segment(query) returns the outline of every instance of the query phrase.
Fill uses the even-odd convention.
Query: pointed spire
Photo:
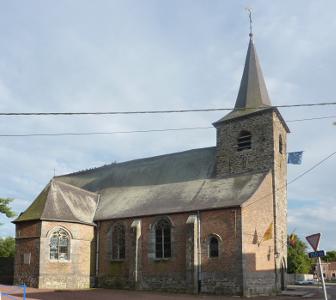
[[[235,109],[254,108],[264,107],[267,106],[271,106],[271,103],[268,94],[265,82],[259,61],[254,44],[253,39],[253,35],[250,31],[250,39],[247,52],[243,74],[240,85],[239,91],[235,105]]]

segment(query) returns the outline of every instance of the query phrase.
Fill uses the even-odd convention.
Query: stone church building
[[[213,124],[217,132],[216,146],[118,163],[56,177],[51,180],[34,201],[15,221],[16,235],[15,282],[41,288],[88,288],[94,286],[133,289],[225,294],[246,296],[275,293],[285,286],[287,251],[287,206],[286,183],[287,174],[286,137],[289,130],[277,108],[272,106],[251,35],[239,91],[233,110]]]

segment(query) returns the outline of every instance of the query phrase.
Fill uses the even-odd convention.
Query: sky
[[[331,102],[336,102],[335,90],[336,48],[336,2],[332,0],[317,1],[313,0],[254,1],[154,0],[97,0],[21,1],[0,1],[0,112],[51,112],[112,111],[217,108],[233,107],[238,91],[248,44],[249,22],[245,6],[252,6],[254,39],[271,100],[273,105]],[[195,130],[90,136],[52,137],[0,137],[0,197],[14,198],[13,209],[18,213],[24,211],[55,174],[59,175],[111,163],[215,145],[215,129],[201,129]],[[92,116],[0,116],[0,134],[127,131],[187,127],[206,127],[223,116],[225,111],[177,114]],[[335,181],[336,155],[288,186],[288,230],[302,237],[321,231],[321,249],[329,250],[336,249],[336,188]],[[288,165],[288,181],[307,170],[336,150],[336,106],[285,108],[279,110],[291,129],[288,139],[288,152],[304,150],[303,165]],[[14,226],[5,216],[0,216],[0,236],[14,235]],[[335,115],[335,118],[296,122],[292,120]]]

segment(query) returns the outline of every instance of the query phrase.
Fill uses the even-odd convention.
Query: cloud
[[[0,34],[2,42],[0,49],[0,111],[100,111],[219,107],[232,107],[237,94],[248,42],[248,19],[245,11],[246,1],[225,2],[217,0],[209,2],[193,0],[158,2],[148,0],[140,1],[102,1],[98,5],[88,1],[59,1],[52,3],[38,0],[28,4],[12,1],[0,4]],[[273,104],[286,104],[333,101],[336,40],[332,38],[336,28],[334,14],[336,4],[330,0],[324,2],[301,0],[295,2],[287,0],[270,4],[260,1],[254,1],[254,39]],[[113,162],[215,145],[215,130],[198,130],[181,132],[130,134],[105,136],[44,138],[1,138],[0,149],[0,197],[15,197],[14,209],[21,212],[34,199],[54,174],[61,174]],[[88,117],[0,117],[0,132],[5,133],[104,131],[113,131],[179,127],[206,126],[223,116],[223,112],[189,114]],[[318,230],[324,233],[326,247],[336,248],[333,196],[335,192],[334,181],[335,157],[288,187],[290,229],[296,228],[301,237]],[[331,125],[333,120],[288,123],[291,133],[288,138],[288,151],[304,150],[303,166],[288,166],[288,180],[308,169],[336,149],[336,127]],[[335,107],[312,107],[296,109],[281,109],[284,119],[291,120],[336,114]],[[2,218],[1,235],[14,234],[14,227]]]

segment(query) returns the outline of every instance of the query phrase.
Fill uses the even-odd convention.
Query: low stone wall
[[[89,276],[85,276],[67,275],[66,274],[52,275],[42,274],[39,278],[39,288],[65,289],[81,289],[90,288],[91,286],[91,281]]]
[[[0,283],[5,284],[13,284],[14,274],[14,258],[12,257],[0,257]]]

